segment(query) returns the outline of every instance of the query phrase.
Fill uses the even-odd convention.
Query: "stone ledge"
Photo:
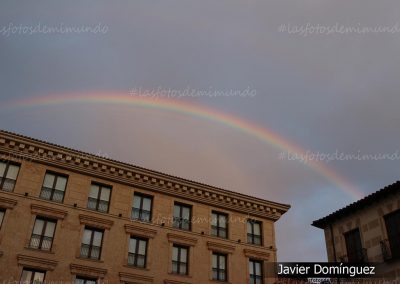
[[[233,253],[235,250],[235,246],[231,245],[214,242],[208,241],[207,244],[209,250],[225,253]]]
[[[119,272],[120,281],[127,284],[142,284],[153,283],[153,277],[143,275],[128,273],[123,272]]]
[[[168,233],[167,235],[168,241],[173,243],[178,244],[189,246],[195,246],[197,243],[197,239],[195,238],[190,237],[178,234]]]
[[[17,257],[18,265],[24,266],[25,267],[29,267],[43,270],[48,271],[53,271],[57,265],[58,261],[41,258],[28,255],[26,255],[18,254]]]
[[[107,269],[100,268],[96,267],[86,266],[78,264],[72,264],[74,263],[70,264],[70,268],[71,274],[72,274],[89,277],[104,278],[107,273]]]
[[[150,238],[154,238],[157,233],[157,230],[151,229],[136,225],[130,224],[126,224],[124,225],[126,233],[141,237]]]
[[[113,225],[114,223],[113,221],[105,219],[92,216],[89,215],[79,214],[80,223],[83,224],[98,228],[105,229],[109,230]]]
[[[36,204],[31,204],[31,213],[34,214],[42,216],[49,217],[57,219],[64,219],[67,215],[67,211],[63,210],[56,209],[54,208]]]

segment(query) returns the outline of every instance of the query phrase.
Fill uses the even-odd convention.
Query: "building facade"
[[[83,284],[106,283],[142,284],[153,283],[177,284],[194,283],[274,283],[274,278],[269,276],[266,263],[276,259],[274,224],[290,206],[221,189],[100,157],[0,130],[0,279],[5,283],[70,283]]]
[[[314,221],[312,225],[316,227],[324,230],[325,236],[327,253],[329,261],[344,262],[356,262],[373,263],[377,265],[377,274],[387,280],[400,279],[400,183],[399,181],[380,190],[321,219]]]

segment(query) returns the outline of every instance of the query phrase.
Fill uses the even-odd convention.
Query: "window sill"
[[[215,283],[227,284],[231,284],[231,282],[227,281],[218,280],[210,279],[210,282]]]
[[[172,276],[177,276],[190,279],[191,277],[192,279],[192,275],[188,274],[190,275],[184,274],[180,274],[171,272],[167,273]]]
[[[89,261],[99,263],[104,263],[104,262],[103,260],[99,260],[88,258],[83,257],[79,256],[75,258],[77,258],[77,259]]]
[[[124,267],[137,270],[142,271],[150,271],[150,269],[146,267],[143,268],[134,266],[132,265],[125,264],[124,266],[123,264]]]
[[[52,250],[44,250],[40,249],[27,246],[24,247],[24,248],[31,251],[35,251],[44,253],[49,254],[54,254],[56,253]]]

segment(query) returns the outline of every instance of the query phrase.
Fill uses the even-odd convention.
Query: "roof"
[[[249,201],[263,203],[268,203],[269,206],[273,206],[280,209],[278,210],[283,214],[290,209],[291,205],[272,201],[229,190],[224,189],[206,184],[183,178],[163,173],[145,168],[135,165],[111,159],[107,157],[100,157],[93,154],[74,149],[56,144],[41,140],[8,131],[0,129],[0,137],[3,136],[11,138],[21,139],[27,142],[31,141],[49,146],[54,147],[90,158],[93,158],[98,161],[108,162],[113,164],[117,166],[124,166],[129,168],[135,171],[140,171],[152,175],[156,175],[168,179],[174,180],[178,182],[182,182],[192,184],[195,186],[206,188],[220,193],[230,194],[234,197],[237,196],[245,199]]]
[[[389,196],[400,192],[400,181],[398,181],[381,189],[347,206],[332,213],[327,216],[320,219],[316,220],[312,223],[312,226],[323,229],[328,225],[339,219],[340,219],[354,213],[354,211],[359,210],[368,206],[373,203],[388,197]]]

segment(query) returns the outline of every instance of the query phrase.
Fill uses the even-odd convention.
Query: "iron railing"
[[[36,234],[32,234],[29,246],[31,248],[45,250],[50,250],[52,245],[53,238],[41,235]]]
[[[45,187],[42,187],[42,190],[40,194],[40,198],[47,200],[55,201],[58,202],[62,202],[64,197],[64,191],[54,189]]]
[[[109,202],[107,201],[101,200],[94,198],[89,197],[88,199],[88,203],[87,208],[90,209],[102,212],[108,212]]]
[[[1,187],[0,190],[6,191],[8,192],[12,192],[14,188],[16,182],[17,181],[12,179],[6,178],[0,178],[0,183]]]
[[[96,246],[84,244],[82,244],[81,247],[81,257],[85,258],[96,259],[100,259],[101,248],[100,246]]]
[[[132,253],[128,253],[128,265],[137,267],[144,268],[146,263],[146,256],[144,255]]]

